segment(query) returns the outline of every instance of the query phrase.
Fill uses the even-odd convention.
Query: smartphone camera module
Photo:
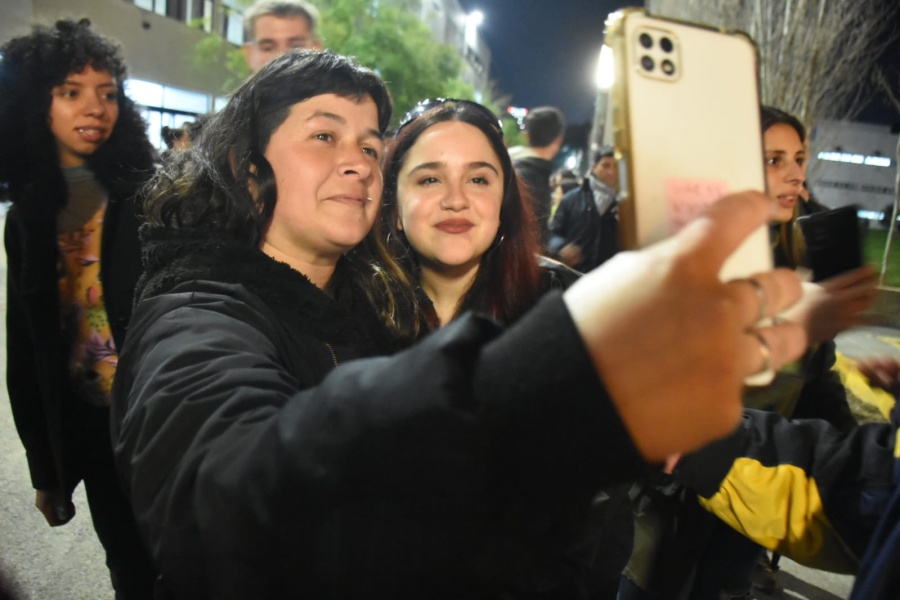
[[[644,77],[670,83],[678,80],[682,77],[681,51],[680,42],[674,30],[663,27],[642,27],[636,30],[632,41],[634,68],[641,73]]]

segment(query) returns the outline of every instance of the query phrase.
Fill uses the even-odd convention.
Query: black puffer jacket
[[[383,350],[383,340],[349,280],[329,298],[302,276],[253,249],[239,248],[222,241],[187,238],[148,244],[148,274],[115,379],[113,431],[117,463],[138,520],[171,594],[176,598],[488,598],[535,587],[529,578],[534,566],[572,543],[596,489],[644,468],[607,396],[558,295],[552,295],[503,336],[493,322],[467,315],[392,358],[344,361]]]

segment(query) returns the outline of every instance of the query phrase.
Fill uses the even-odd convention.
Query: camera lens
[[[648,72],[653,70],[655,66],[654,60],[649,56],[642,56],[641,63],[642,67]]]
[[[663,37],[660,41],[660,47],[664,52],[669,53],[672,51],[674,46],[672,41],[668,37]]]
[[[642,33],[639,37],[639,41],[640,45],[649,50],[653,45],[653,38],[647,33]]]
[[[669,60],[664,60],[661,64],[661,69],[665,74],[670,76],[674,74],[675,70],[675,65]]]

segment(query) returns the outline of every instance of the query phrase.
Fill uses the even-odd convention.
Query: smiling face
[[[788,124],[776,123],[767,129],[764,134],[765,159],[768,191],[770,196],[778,203],[773,221],[780,223],[788,222],[792,219],[805,179],[806,149],[796,130]]]
[[[380,164],[384,144],[379,131],[376,105],[370,97],[358,101],[331,94],[323,94],[293,105],[288,116],[272,135],[264,153],[273,170],[277,189],[277,197],[272,219],[261,246],[264,252],[308,274],[305,265],[335,265],[341,255],[360,243],[372,227],[379,208],[383,182]]]
[[[97,71],[89,66],[79,73],[70,73],[62,84],[54,88],[51,92],[52,97],[48,122],[56,141],[59,154],[60,165],[65,167],[80,166],[111,136],[119,115],[116,81],[108,71]]]
[[[502,166],[485,135],[475,126],[459,121],[447,121],[436,124],[425,131],[410,149],[398,174],[397,195],[400,228],[404,231],[411,246],[419,256],[424,269],[465,273],[476,271],[484,254],[495,240],[500,224],[500,211],[504,192]]]

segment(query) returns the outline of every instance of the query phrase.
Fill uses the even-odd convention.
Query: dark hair
[[[13,39],[0,48],[3,57],[0,64],[0,181],[8,184],[12,192],[28,184],[36,183],[44,190],[63,184],[56,141],[48,124],[53,89],[63,83],[69,74],[82,72],[87,66],[99,71],[108,71],[116,81],[119,115],[109,139],[86,159],[86,165],[115,193],[119,185],[129,189],[147,177],[147,169],[152,167],[152,149],[145,136],[145,125],[135,105],[124,93],[126,69],[117,45],[91,29],[90,20],[58,20],[53,27],[35,26],[31,34]],[[65,194],[33,194],[47,202],[65,202]],[[40,209],[58,209],[59,205]]]
[[[806,130],[802,123],[795,117],[779,109],[769,106],[762,105],[761,110],[761,130],[764,133],[771,127],[777,124],[784,124],[793,128],[797,133],[801,141],[806,141]]]
[[[536,256],[540,251],[539,234],[529,199],[514,170],[495,117],[489,117],[490,111],[467,102],[449,101],[424,112],[403,126],[392,141],[386,160],[384,201],[380,217],[380,228],[390,250],[404,268],[410,280],[419,281],[419,266],[415,251],[397,225],[398,217],[397,183],[398,175],[409,152],[421,134],[436,124],[449,121],[459,121],[475,126],[485,135],[501,164],[503,176],[503,195],[500,213],[500,226],[494,243],[484,256],[474,282],[457,306],[456,315],[467,309],[477,309],[504,323],[512,323],[533,304],[538,294],[539,270]],[[403,330],[409,333],[423,321],[432,329],[440,324],[433,307],[416,305],[416,322],[402,324]]]
[[[592,152],[592,158],[591,165],[592,167],[596,165],[604,158],[611,157],[615,156],[614,148],[611,146],[601,146]]]
[[[378,109],[379,131],[385,133],[393,110],[385,84],[370,70],[359,66],[350,59],[330,52],[295,50],[279,57],[246,81],[233,95],[225,108],[206,123],[197,142],[164,167],[149,184],[145,212],[148,222],[172,228],[187,228],[215,232],[252,247],[258,247],[272,217],[277,196],[274,174],[264,154],[271,136],[287,117],[293,105],[318,95],[331,94],[358,100],[371,97]],[[251,186],[259,190],[255,200],[250,193]]]
[[[533,147],[547,147],[565,131],[565,120],[562,112],[554,107],[546,106],[535,108],[529,111],[524,120],[524,127],[528,135],[529,145]]]
[[[174,143],[184,135],[186,131],[186,124],[181,127],[173,128],[164,125],[161,129],[161,137],[167,148],[171,150],[174,146]]]
[[[207,123],[209,122],[213,115],[203,114],[197,116],[194,121],[185,125],[190,141],[195,142],[202,132]]]
[[[801,266],[805,263],[805,244],[799,227],[796,223],[799,209],[795,208],[794,215],[790,221],[778,225],[775,235],[774,260],[775,266],[795,268]],[[806,139],[806,129],[797,118],[777,108],[763,105],[761,109],[761,129],[763,133],[773,126],[779,124],[787,125],[794,129],[803,143]]]
[[[177,154],[163,166],[147,187],[144,208],[148,223],[173,229],[189,229],[223,237],[253,248],[260,246],[272,217],[277,199],[277,189],[273,170],[264,154],[271,136],[286,119],[293,105],[316,96],[331,94],[360,101],[370,97],[377,107],[379,132],[385,134],[391,118],[392,104],[386,87],[377,75],[346,57],[330,52],[295,50],[278,57],[246,81],[233,95],[225,108],[203,125],[202,134],[190,148]],[[346,255],[351,274],[366,292],[372,304],[390,326],[396,309],[396,294],[411,296],[413,290],[403,287],[402,273],[375,232],[370,232],[357,248]]]

